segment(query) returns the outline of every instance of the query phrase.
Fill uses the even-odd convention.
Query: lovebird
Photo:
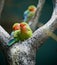
[[[11,32],[11,36],[10,39],[8,43],[8,46],[10,46],[15,43],[19,41],[19,37],[20,31],[20,24],[19,23],[15,23],[12,28],[14,30]]]
[[[13,31],[11,32],[11,36],[13,36],[15,31],[18,30],[20,30],[20,23],[14,23],[12,27]]]
[[[21,31],[20,40],[23,41],[31,37],[33,32],[32,31],[29,25],[25,22],[21,22],[20,25]]]
[[[31,19],[32,19],[35,14],[37,8],[35,7],[37,6],[31,5],[30,5],[26,11],[24,13],[24,22],[27,22],[29,24]]]

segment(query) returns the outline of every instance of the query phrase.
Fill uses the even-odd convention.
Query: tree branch
[[[54,8],[53,14],[52,14],[51,19],[45,25],[39,28],[38,30],[37,30],[33,33],[33,36],[32,39],[29,40],[33,41],[31,42],[34,45],[37,42],[37,45],[36,45],[37,47],[36,48],[39,48],[43,42],[43,41],[45,41],[47,37],[48,38],[49,35],[50,35],[50,32],[53,32],[54,30],[57,29],[57,3],[55,2],[55,7]],[[35,21],[36,22],[36,20]],[[34,39],[33,39],[34,38]],[[33,42],[33,43],[32,42]]]
[[[0,42],[2,43],[0,43],[4,48],[6,46],[9,40],[10,36],[2,27],[0,24]]]
[[[45,0],[41,1],[43,0],[39,0],[37,5],[37,9],[34,16],[31,20],[32,24],[31,22],[30,26],[33,31],[35,31],[36,27],[38,23],[39,18],[41,14],[41,12],[45,2]]]
[[[33,46],[37,41],[37,46],[39,49],[39,45],[40,47],[43,42],[43,40],[44,42],[49,35],[51,31],[52,33],[56,28],[57,30],[57,15],[55,15],[55,8],[53,14],[51,18],[45,25],[41,27],[37,30],[34,32],[33,37],[34,39],[35,37],[35,41],[33,42]]]

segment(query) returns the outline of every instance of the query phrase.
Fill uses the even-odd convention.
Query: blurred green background
[[[12,29],[11,29],[13,24],[15,23],[13,22],[21,22],[23,18],[23,13],[27,8],[29,5],[33,4],[37,6],[38,1],[36,0],[5,0],[4,8],[2,13],[1,22],[0,23],[4,28],[5,29],[10,33]],[[40,47],[41,48],[37,50],[36,57],[36,65],[57,65],[57,41],[50,37],[51,38],[47,38],[49,39]],[[52,0],[46,0],[46,2],[45,3],[42,11],[41,14],[39,21],[40,22],[44,24],[49,20],[52,14],[53,10],[53,5]],[[0,49],[0,65],[7,65],[6,59],[5,56],[4,56],[2,51]],[[57,35],[57,29],[54,33]]]

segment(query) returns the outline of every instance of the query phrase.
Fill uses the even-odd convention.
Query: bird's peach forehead
[[[26,24],[22,23],[20,23],[20,27],[26,26]]]

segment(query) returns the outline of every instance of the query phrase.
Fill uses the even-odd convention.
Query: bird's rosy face
[[[19,23],[15,23],[13,26],[13,30],[20,30],[20,24]]]
[[[30,6],[29,11],[34,12],[36,11],[36,8],[35,7],[31,7]]]
[[[27,25],[23,23],[20,23],[21,32],[26,32],[27,31],[26,27]]]

